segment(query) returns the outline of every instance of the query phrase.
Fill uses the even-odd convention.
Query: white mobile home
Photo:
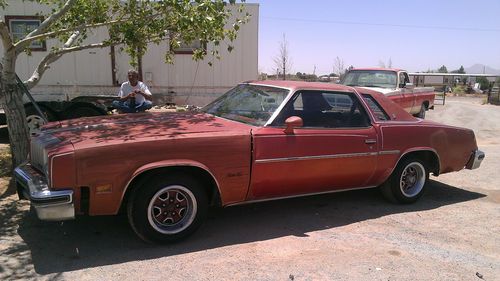
[[[146,54],[142,59],[141,67],[143,80],[150,88],[158,102],[174,102],[178,104],[186,104],[203,105],[214,99],[241,81],[257,79],[258,75],[258,30],[259,8],[258,4],[245,4],[245,11],[252,15],[250,22],[242,26],[234,43],[234,49],[230,54],[225,46],[221,46],[221,59],[210,58],[197,62],[192,60],[190,45],[175,54],[174,64],[165,64],[164,55],[167,44],[155,45],[151,44]],[[109,47],[102,49],[91,49],[65,55],[52,65],[50,69],[46,72],[38,85],[31,90],[37,100],[66,100],[83,94],[87,95],[116,94],[120,83],[127,79],[127,72],[130,68],[128,56],[118,46],[113,48]],[[5,9],[0,11],[0,17],[7,23],[13,36],[22,36],[22,32],[26,32],[26,26],[36,26],[40,24],[40,18],[35,15],[48,7],[29,1],[8,1],[8,5]],[[16,69],[17,74],[23,79],[29,78],[39,62],[56,42],[50,40],[32,45],[32,55],[21,54],[17,60]],[[104,28],[95,32],[89,37],[88,42],[98,42],[106,37],[107,32]],[[209,60],[213,60],[213,66],[208,65]],[[208,49],[213,48],[209,43]]]

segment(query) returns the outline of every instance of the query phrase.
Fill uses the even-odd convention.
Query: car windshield
[[[278,88],[263,86],[245,84],[241,84],[231,90],[213,102],[209,104],[202,109],[203,112],[228,119],[252,125],[261,126],[265,124],[284,100],[288,94],[289,90]]]
[[[392,71],[378,70],[354,70],[347,73],[344,78],[342,82],[343,85],[353,86],[368,87],[391,88],[397,88],[397,77],[396,72]]]

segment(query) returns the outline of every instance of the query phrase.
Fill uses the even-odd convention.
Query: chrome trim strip
[[[262,199],[253,200],[240,202],[227,204],[223,207],[227,207],[243,205],[257,203],[271,201],[284,199],[288,199],[300,197],[311,196],[325,194],[357,190],[364,189],[368,189],[378,187],[376,186],[368,186],[366,187],[360,187],[344,189],[338,189],[325,191],[321,192],[309,193],[294,195],[287,196],[277,197]]]
[[[400,150],[389,150],[387,151],[381,151],[380,150],[379,155],[387,155],[400,154]]]
[[[279,138],[286,137],[295,137],[293,138],[302,137],[368,137],[368,135],[364,135],[346,134],[337,134],[334,133],[330,134],[310,134],[290,135],[258,135],[253,137],[256,138],[272,138],[281,137]],[[334,129],[332,128],[313,128],[316,129]],[[304,127],[303,127],[299,129],[304,129]],[[276,127],[271,127],[274,128]],[[366,127],[369,128],[371,127]],[[361,128],[364,129],[366,128]]]
[[[256,163],[268,163],[279,162],[294,161],[311,160],[326,159],[347,158],[358,157],[375,156],[379,154],[376,152],[369,152],[367,153],[359,153],[339,154],[327,155],[309,156],[289,157],[283,158],[279,158],[259,159],[254,162]]]

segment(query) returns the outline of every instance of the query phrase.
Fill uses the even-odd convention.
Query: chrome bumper
[[[479,150],[475,150],[471,156],[471,157],[466,166],[467,169],[478,169],[485,156],[485,153]]]
[[[60,190],[54,191],[49,189],[45,176],[36,170],[28,163],[21,165],[14,170],[14,174],[20,193],[26,198],[30,200],[32,205],[36,211],[38,218],[42,220],[55,221],[66,220],[75,218],[75,211],[73,201],[73,190]]]

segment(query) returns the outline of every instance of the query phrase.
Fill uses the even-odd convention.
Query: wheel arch
[[[429,148],[415,148],[406,151],[402,153],[391,172],[392,175],[397,165],[402,161],[410,157],[415,157],[420,159],[424,161],[428,165],[430,171],[437,177],[440,173],[440,169],[441,165],[440,158],[438,154],[435,149]]]
[[[430,104],[430,102],[426,100],[421,103],[425,106],[426,111],[427,109],[428,111]]]
[[[128,199],[132,193],[139,185],[147,180],[151,177],[156,175],[163,174],[181,173],[195,176],[203,181],[204,184],[207,188],[207,195],[210,201],[210,205],[221,205],[221,197],[220,186],[214,174],[204,165],[195,161],[185,160],[177,161],[173,160],[151,163],[143,166],[136,170],[124,188],[121,199],[120,208],[120,212],[125,210]]]

